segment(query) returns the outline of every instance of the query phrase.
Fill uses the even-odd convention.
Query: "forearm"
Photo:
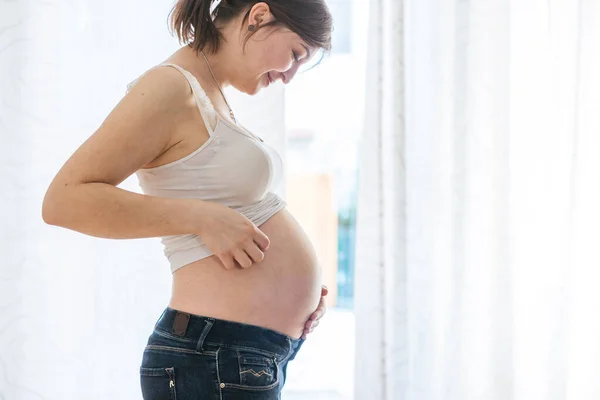
[[[126,239],[156,237],[192,233],[198,233],[200,221],[198,221],[204,201],[196,199],[180,199],[156,197],[132,192],[104,183],[87,183],[61,189],[60,194],[52,196],[50,190],[44,201],[43,218],[49,224],[59,226],[92,236],[113,239]]]

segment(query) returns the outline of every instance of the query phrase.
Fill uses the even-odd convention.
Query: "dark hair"
[[[247,21],[252,6],[260,2],[264,2],[268,5],[275,20],[271,22],[260,26],[255,30],[247,34],[246,41],[259,29],[272,25],[283,25],[300,36],[308,46],[327,51],[331,50],[332,17],[325,0],[221,0],[220,4],[211,12],[211,4],[215,1],[207,0],[178,0],[169,14],[171,32],[175,32],[180,42],[185,43],[198,52],[208,45],[212,52],[218,51],[223,36],[214,22],[221,22],[225,23],[235,18],[245,10],[247,10],[242,23]]]

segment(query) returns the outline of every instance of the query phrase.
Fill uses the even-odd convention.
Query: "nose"
[[[299,66],[298,64],[294,64],[291,68],[281,74],[282,78],[282,82],[287,85],[294,77],[298,70]]]

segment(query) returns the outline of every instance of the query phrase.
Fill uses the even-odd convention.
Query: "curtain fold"
[[[406,219],[406,175],[403,151],[404,141],[404,81],[401,77],[404,72],[403,41],[403,1],[376,0],[370,3],[369,35],[367,61],[365,129],[360,145],[359,192],[357,208],[357,233],[355,289],[356,335],[355,399],[402,399],[409,382],[409,366],[398,356],[404,353],[408,331],[407,327],[408,309],[405,233]]]
[[[361,146],[362,158],[357,224],[356,297],[357,364],[355,378],[356,399],[493,399],[504,400],[591,399],[600,397],[600,382],[593,377],[600,358],[600,315],[596,311],[600,303],[599,205],[600,193],[600,80],[595,72],[600,64],[600,4],[594,0],[529,2],[495,0],[480,2],[429,0],[377,0],[372,2],[366,126]]]

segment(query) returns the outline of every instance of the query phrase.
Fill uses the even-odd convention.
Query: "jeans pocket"
[[[240,384],[242,385],[256,387],[272,385],[277,382],[277,364],[274,358],[258,354],[254,354],[246,352],[239,352]]]
[[[176,389],[176,379],[175,368],[171,367],[163,368],[154,368],[140,367],[140,380],[143,400],[177,400]]]
[[[278,388],[280,384],[280,373],[279,366],[274,356],[271,356],[249,350],[220,348],[218,352],[218,368],[221,389],[231,388],[252,391],[266,391]]]

